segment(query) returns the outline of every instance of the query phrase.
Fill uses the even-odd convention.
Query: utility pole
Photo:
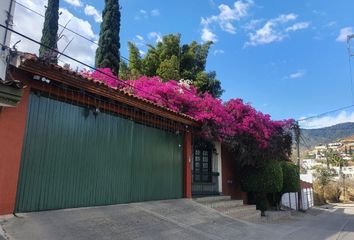
[[[300,189],[298,193],[298,209],[299,211],[302,210],[302,196],[301,181],[300,174],[301,170],[300,157],[300,134],[301,134],[299,125],[298,120],[294,125],[294,132],[296,145],[297,151],[297,161],[299,176]]]

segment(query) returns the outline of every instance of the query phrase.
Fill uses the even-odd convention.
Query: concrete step
[[[241,213],[254,212],[256,210],[256,206],[254,205],[243,205],[241,206],[232,207],[228,207],[214,208],[217,210],[221,212],[226,214],[235,213]]]
[[[204,205],[205,205],[212,208],[216,209],[217,208],[229,208],[234,207],[243,206],[243,200],[225,200],[227,201],[222,200],[220,201],[219,201],[204,203]]]
[[[194,202],[195,201],[202,204],[207,203],[215,202],[220,201],[226,201],[231,200],[231,197],[229,196],[207,196],[209,197],[204,197],[194,198]]]
[[[259,210],[255,210],[257,211],[255,212],[254,213],[241,216],[234,216],[238,219],[244,220],[246,221],[255,222],[260,221],[262,220],[261,213]]]

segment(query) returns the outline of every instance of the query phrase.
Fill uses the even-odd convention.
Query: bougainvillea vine
[[[93,72],[87,71],[82,71],[82,75],[104,84],[111,88],[124,90],[130,92],[136,96],[153,102],[159,105],[170,109],[174,111],[188,115],[202,123],[202,134],[208,138],[223,141],[240,136],[248,136],[254,139],[258,143],[260,148],[266,148],[269,140],[278,131],[290,127],[294,120],[273,121],[268,114],[264,114],[256,110],[249,104],[245,103],[240,99],[232,99],[224,103],[220,99],[214,98],[208,93],[199,94],[197,89],[188,83],[188,81],[179,81],[171,80],[163,83],[159,77],[150,78],[143,76],[136,80],[122,81],[116,78],[110,69],[104,68]]]

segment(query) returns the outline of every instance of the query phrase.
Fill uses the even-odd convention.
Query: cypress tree
[[[58,37],[57,35],[58,31],[59,9],[59,0],[48,0],[48,5],[45,14],[45,19],[42,31],[41,43],[51,48],[56,49],[57,49],[57,45]],[[39,57],[48,60],[52,63],[57,63],[57,53],[54,52],[41,45],[39,51]]]
[[[105,7],[102,14],[103,20],[101,24],[100,34],[99,41],[99,46],[96,51],[96,56],[95,63],[96,67],[101,68],[111,68],[114,73],[118,75],[119,71],[120,53],[119,54],[120,44],[119,32],[120,30],[120,20],[121,16],[120,12],[119,1],[117,0],[105,0]]]

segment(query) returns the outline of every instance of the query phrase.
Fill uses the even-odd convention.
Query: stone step
[[[226,214],[242,212],[242,213],[253,212],[256,210],[256,206],[254,205],[241,205],[243,206],[230,207],[226,207],[214,208],[217,210],[221,212]]]
[[[195,201],[202,204],[207,203],[215,202],[220,201],[226,201],[231,200],[231,197],[229,196],[207,196],[209,197],[204,197],[194,198],[194,202]]]
[[[235,216],[239,219],[252,222],[260,221],[262,220],[261,213],[261,212],[257,210],[257,211],[252,214],[248,214],[243,216]]]
[[[233,212],[226,214],[235,218],[244,219],[248,219],[250,217],[254,217],[252,216],[256,215],[260,217],[261,217],[261,211],[257,210],[253,210],[255,209],[251,210],[250,210],[238,212]]]
[[[227,208],[234,207],[243,206],[243,200],[225,200],[227,201],[222,200],[221,201],[209,202],[203,204],[205,205],[212,208],[216,209],[217,208]]]

